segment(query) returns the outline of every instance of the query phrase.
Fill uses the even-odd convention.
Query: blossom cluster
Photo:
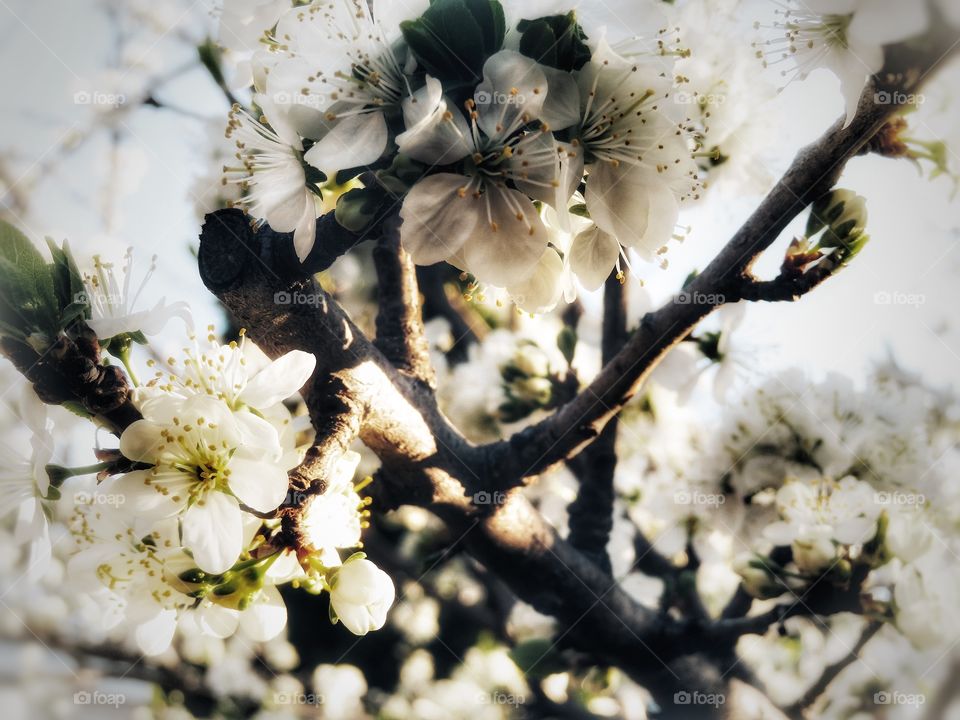
[[[140,652],[151,656],[165,652],[180,631],[224,639],[239,631],[247,639],[263,643],[277,637],[286,624],[286,606],[277,587],[288,583],[315,594],[329,593],[331,619],[359,635],[381,627],[395,596],[391,579],[359,551],[369,500],[360,496],[365,481],[355,479],[360,456],[350,451],[337,458],[322,491],[291,492],[288,473],[300,464],[314,437],[297,395],[315,371],[315,356],[296,349],[272,361],[240,331],[237,340],[223,344],[209,325],[205,337],[197,337],[188,305],[161,301],[144,310],[138,297],[153,268],[139,286],[133,285],[132,255],[128,252],[121,267],[95,256],[87,273],[78,268],[68,248],[51,248],[55,262],[49,266],[24,237],[4,226],[30,275],[7,278],[15,292],[18,282],[45,282],[60,270],[65,292],[47,307],[54,324],[44,325],[42,314],[26,326],[6,329],[6,342],[22,342],[38,352],[71,342],[109,353],[122,364],[132,385],[129,400],[136,417],[117,428],[117,447],[96,447],[98,463],[74,468],[53,463],[60,444],[50,413],[31,387],[25,387],[17,412],[29,442],[3,448],[5,507],[16,513],[15,540],[29,547],[27,570],[32,579],[44,577],[55,558],[53,537],[70,546],[65,572],[74,597],[98,609],[95,625],[101,632],[135,639]],[[175,316],[185,321],[188,346],[164,359],[140,357]],[[67,406],[89,421],[98,421],[91,408]],[[286,515],[299,530],[294,540],[283,526]]]
[[[673,102],[676,60],[686,56],[666,29],[667,20],[655,3],[644,4],[646,35],[618,34],[616,25],[584,22],[571,6],[544,7],[541,17],[514,3],[450,1],[399,3],[334,0],[294,6],[263,3],[264,17],[257,17],[264,47],[250,56],[256,113],[235,106],[226,134],[236,142],[236,162],[227,167],[225,181],[242,183],[244,207],[278,231],[293,232],[298,255],[305,260],[315,241],[316,198],[336,197],[345,182],[363,183],[338,197],[335,213],[341,224],[358,231],[399,204],[401,243],[418,264],[452,263],[486,286],[504,289],[520,307],[537,313],[574,294],[574,277],[593,290],[634,250],[643,260],[656,260],[676,234],[680,205],[699,196],[701,185],[696,157],[707,127],[693,133],[689,108]]]

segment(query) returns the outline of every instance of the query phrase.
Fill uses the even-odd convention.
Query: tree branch
[[[252,230],[238,210],[225,210],[208,216],[201,237],[199,260],[201,278],[269,356],[276,357],[294,348],[314,353],[318,366],[304,393],[313,422],[324,423],[329,417],[329,387],[338,382],[338,397],[359,420],[359,436],[382,460],[381,480],[374,489],[376,503],[386,509],[403,503],[428,507],[446,522],[457,541],[509,586],[516,595],[544,613],[557,617],[566,639],[591,653],[634,669],[662,666],[655,656],[667,657],[678,649],[665,641],[663,620],[634,601],[602,571],[560,537],[518,491],[508,492],[502,505],[477,507],[471,499],[496,472],[483,455],[448,424],[428,387],[397,371],[312,279],[294,275],[274,263],[276,234]],[[271,303],[278,293],[316,294],[316,302],[284,305],[281,313]]]
[[[853,648],[840,660],[825,668],[823,672],[816,682],[792,705],[783,711],[791,718],[803,719],[807,710],[811,709],[833,681],[848,667],[859,659],[860,654],[866,645],[877,633],[883,627],[884,623],[879,621],[872,621],[867,624]]]
[[[415,267],[411,258],[400,246],[399,234],[387,232],[381,237],[372,254],[378,277],[378,308],[375,345],[394,366],[431,387],[436,387],[436,378],[431,363],[421,315],[420,298]]]
[[[613,525],[614,477],[617,463],[616,443],[618,424],[615,416],[607,424],[596,440],[568,464],[580,482],[579,494],[569,508],[570,543],[593,560],[604,572],[611,573],[611,564],[606,548]],[[613,271],[605,282],[602,340],[602,363],[609,363],[627,340],[626,304],[626,287]]]
[[[834,186],[848,160],[855,156],[900,108],[895,104],[877,104],[876,95],[886,89],[893,98],[915,90],[927,76],[957,45],[956,36],[943,22],[921,47],[904,45],[887,48],[887,66],[865,87],[856,116],[846,128],[840,119],[820,139],[803,149],[771,192],[709,265],[685,288],[684,299],[693,302],[672,302],[646,315],[630,340],[579,395],[547,418],[508,439],[487,446],[507,486],[521,478],[539,474],[554,464],[577,454],[636,393],[660,360],[704,318],[722,304],[741,300],[744,293],[757,295],[765,293],[785,299],[792,298],[799,287],[781,283],[755,285],[751,274],[754,263],[806,207]],[[810,277],[807,292],[826,278]]]

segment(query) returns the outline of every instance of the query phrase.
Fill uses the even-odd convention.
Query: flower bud
[[[391,578],[366,558],[361,552],[352,556],[332,574],[330,596],[331,608],[337,619],[356,635],[366,635],[369,631],[379,629],[385,624],[387,612],[395,599],[395,590]]]

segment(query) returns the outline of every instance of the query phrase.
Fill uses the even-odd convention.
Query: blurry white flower
[[[793,0],[783,14],[783,19],[773,25],[778,33],[785,31],[785,35],[766,42],[767,54],[777,60],[794,56],[797,77],[804,79],[813,68],[826,67],[838,77],[846,103],[846,125],[852,121],[863,89],[868,79],[884,66],[884,46],[917,36],[925,30],[929,21],[927,3],[894,0]]]
[[[338,619],[355,635],[364,635],[385,625],[387,612],[395,599],[395,590],[391,578],[371,562],[359,554],[348,559],[336,572],[333,578],[330,593],[331,605]]]
[[[871,539],[876,533],[876,523],[880,510],[875,500],[875,492],[869,484],[852,477],[847,477],[838,482],[827,479],[812,483],[800,481],[787,482],[777,493],[777,507],[783,519],[768,526],[764,535],[778,545],[791,545],[794,550],[794,559],[803,570],[816,571],[829,564],[837,554],[834,544],[849,545],[861,544]]]
[[[42,501],[50,489],[46,466],[51,460],[54,448],[53,423],[47,416],[46,408],[28,384],[23,390],[17,419],[29,429],[31,434],[28,448],[21,448],[0,440],[0,511],[3,515],[16,514],[14,538],[18,544],[29,544],[29,555],[27,561],[27,574],[30,579],[37,579],[45,573],[51,558],[51,545],[47,515]]]
[[[86,322],[101,340],[107,340],[118,335],[139,332],[145,335],[154,335],[160,332],[173,317],[180,317],[188,327],[192,329],[192,318],[187,302],[176,302],[167,306],[163,298],[151,309],[136,310],[136,306],[142,292],[156,268],[156,255],[152,258],[150,267],[140,284],[134,291],[131,287],[133,260],[133,251],[131,247],[125,252],[120,278],[115,272],[114,263],[104,262],[98,254],[93,259],[94,267],[92,272],[83,276],[91,316]]]
[[[353,665],[342,663],[336,665],[324,664],[318,665],[313,672],[312,681],[314,690],[323,701],[323,715],[330,720],[352,720],[364,716],[362,700],[367,691],[367,684],[363,672]]]
[[[902,569],[894,590],[897,626],[917,647],[924,648],[936,647],[952,641],[951,635],[945,629],[956,627],[960,605],[960,584],[956,573],[949,571],[954,567],[955,557],[938,549],[925,555]]]

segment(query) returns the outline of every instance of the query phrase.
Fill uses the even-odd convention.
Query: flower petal
[[[195,619],[202,633],[210,637],[222,639],[229,637],[235,633],[240,621],[240,611],[214,604],[208,604],[198,608]]]
[[[369,165],[379,159],[387,145],[388,131],[383,112],[372,111],[342,119],[320,140],[304,154],[304,160],[312,166],[323,172],[332,179],[339,170]]]
[[[293,350],[273,361],[249,380],[238,399],[253,408],[264,409],[283,401],[298,392],[310,377],[316,366],[316,359],[314,355],[300,350]]]
[[[162,426],[145,418],[134,422],[123,431],[120,440],[120,452],[129,460],[151,464],[157,461],[157,453],[162,441],[161,434]]]
[[[169,609],[158,612],[152,619],[142,623],[136,628],[135,635],[137,644],[144,655],[151,656],[159,655],[168,649],[173,638],[176,627],[177,614],[176,610]]]
[[[643,168],[625,165],[615,166],[609,163],[597,163],[592,167],[587,184],[586,201],[591,217],[600,228],[615,237],[622,245],[636,249],[645,259],[652,259],[657,250],[668,242],[673,232],[679,213],[679,206],[673,191],[655,175]]]
[[[237,499],[222,492],[211,491],[187,510],[183,518],[183,542],[185,547],[191,550],[198,567],[210,573],[222,573],[234,565],[242,550],[242,513],[239,508]]]
[[[620,252],[620,244],[615,238],[595,225],[593,228],[579,234],[575,237],[570,250],[570,262],[572,270],[585,288],[590,291],[594,291],[601,287],[615,266]]]
[[[536,314],[548,312],[554,308],[558,302],[563,289],[562,281],[564,270],[564,264],[558,253],[551,247],[547,246],[529,279],[522,283],[508,288],[508,292],[516,304],[524,311]]]
[[[548,89],[547,78],[539,64],[533,60],[515,51],[502,50],[489,58],[484,65],[483,72],[484,78],[474,94],[478,115],[478,125],[489,138],[498,140],[512,134],[523,125],[540,117]]]
[[[242,503],[260,512],[268,512],[277,508],[285,499],[288,489],[288,476],[284,469],[275,464],[254,460],[250,460],[234,457],[230,464],[230,473],[229,485],[231,490]]]
[[[490,186],[480,198],[471,197],[469,201],[474,204],[473,212],[483,219],[464,246],[464,258],[468,271],[481,280],[502,288],[524,282],[529,278],[547,245],[548,237],[546,229],[532,201],[522,193],[511,189]]]
[[[443,97],[441,82],[427,75],[426,85],[404,101],[403,109],[406,131],[395,138],[399,152],[415,160],[432,165],[450,164],[469,155],[474,149],[470,129],[461,113],[455,107],[448,111],[448,101]]]
[[[468,179],[458,174],[441,173],[426,177],[415,185],[407,194],[400,212],[403,223],[401,227],[401,243],[417,265],[429,265],[445,260],[460,250],[477,225],[480,216],[473,210],[471,197],[461,197],[461,192],[468,184]]]
[[[274,586],[263,586],[260,592],[255,595],[249,607],[240,616],[240,626],[244,633],[252,640],[256,642],[266,642],[277,636],[286,627],[287,617],[287,610],[284,602],[278,590]]]

